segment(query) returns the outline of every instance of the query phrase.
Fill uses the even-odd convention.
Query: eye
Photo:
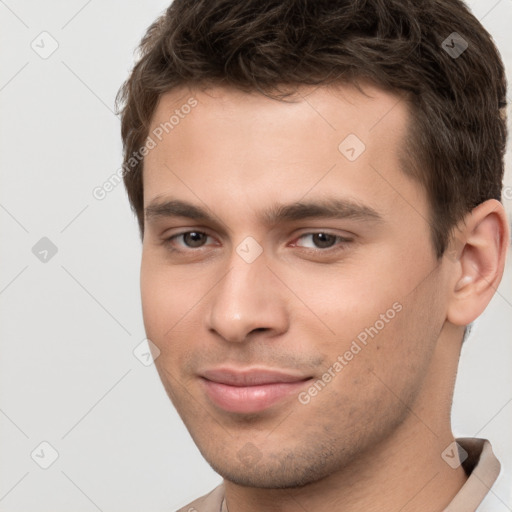
[[[333,247],[338,243],[337,245],[350,242],[350,240],[346,238],[336,235],[324,232],[318,232],[316,233],[308,233],[301,236],[297,239],[296,246],[302,247],[310,249],[329,249]]]
[[[199,231],[189,231],[174,235],[166,239],[164,243],[172,245],[177,245],[181,247],[192,249],[201,247],[205,245],[209,237],[207,234]]]
[[[330,249],[336,249],[336,246],[342,250],[344,244],[348,244],[352,240],[337,235],[326,232],[318,232],[314,233],[306,233],[298,237],[292,245],[306,249],[319,250],[326,252]],[[200,231],[192,230],[172,235],[164,240],[165,245],[168,245],[171,250],[178,251],[183,251],[195,249],[199,249],[205,246],[214,239],[206,233]]]

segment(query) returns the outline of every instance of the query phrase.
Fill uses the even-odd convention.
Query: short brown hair
[[[177,87],[215,84],[232,86],[245,91],[257,91],[281,99],[288,95],[279,88],[369,81],[388,90],[405,93],[411,112],[411,127],[406,143],[410,158],[403,171],[413,176],[425,187],[430,205],[431,242],[438,257],[443,254],[452,229],[463,216],[477,205],[490,198],[501,200],[506,140],[506,81],[502,60],[490,36],[461,0],[236,0],[175,0],[168,9],[150,26],[139,47],[140,57],[127,81],[122,85],[117,97],[124,151],[124,181],[131,206],[137,216],[142,238],[144,233],[143,192],[143,159],[129,161],[145,143],[159,96]]]

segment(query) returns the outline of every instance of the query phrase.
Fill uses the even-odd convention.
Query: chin
[[[333,460],[328,461],[322,456],[312,457],[308,460],[294,454],[281,455],[281,459],[278,455],[264,455],[261,459],[254,463],[241,462],[237,459],[232,461],[226,460],[226,454],[218,454],[221,459],[213,460],[211,456],[205,458],[214,471],[226,480],[240,486],[265,489],[287,489],[300,488],[321,480],[331,474],[337,465]]]

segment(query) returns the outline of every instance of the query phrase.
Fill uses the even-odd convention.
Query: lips
[[[201,380],[206,394],[213,404],[228,412],[245,413],[253,413],[260,412],[291,396],[295,396],[310,378],[286,372],[266,369],[257,369],[237,370],[224,368],[203,371],[201,375]]]

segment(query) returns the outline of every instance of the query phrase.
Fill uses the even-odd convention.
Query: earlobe
[[[466,325],[474,321],[484,310],[495,293],[503,274],[508,242],[508,227],[507,218],[502,204],[495,200],[489,200],[480,204],[467,215],[457,236],[451,242],[452,249],[447,251],[447,255],[457,253],[457,258],[447,257],[446,261],[454,277],[447,312],[447,320],[456,325]],[[455,251],[454,246],[460,249]]]

